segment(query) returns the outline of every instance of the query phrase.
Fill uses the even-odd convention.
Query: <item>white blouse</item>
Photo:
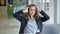
[[[35,19],[33,20],[29,19],[27,25],[24,30],[24,34],[34,34],[38,32],[40,32],[40,30],[39,30]]]

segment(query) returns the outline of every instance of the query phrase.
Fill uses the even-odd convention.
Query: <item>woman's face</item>
[[[36,12],[34,11],[36,10],[34,6],[32,6],[29,8],[29,12],[30,16],[34,16]]]

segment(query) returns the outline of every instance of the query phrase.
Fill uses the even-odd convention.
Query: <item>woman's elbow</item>
[[[13,18],[15,16],[13,13]]]
[[[13,17],[16,17],[16,14],[13,14]]]
[[[47,17],[46,20],[49,20],[50,18],[51,17]]]

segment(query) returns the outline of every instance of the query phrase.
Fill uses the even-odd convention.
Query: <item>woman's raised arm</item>
[[[42,22],[49,20],[50,18],[42,9],[40,13],[43,17],[41,17]]]
[[[13,18],[14,16],[17,20],[21,21],[22,19],[22,17],[23,11],[21,10],[13,14]]]

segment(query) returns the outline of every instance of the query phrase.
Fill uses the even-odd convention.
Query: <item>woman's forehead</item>
[[[31,6],[30,9],[35,9],[37,7]]]

